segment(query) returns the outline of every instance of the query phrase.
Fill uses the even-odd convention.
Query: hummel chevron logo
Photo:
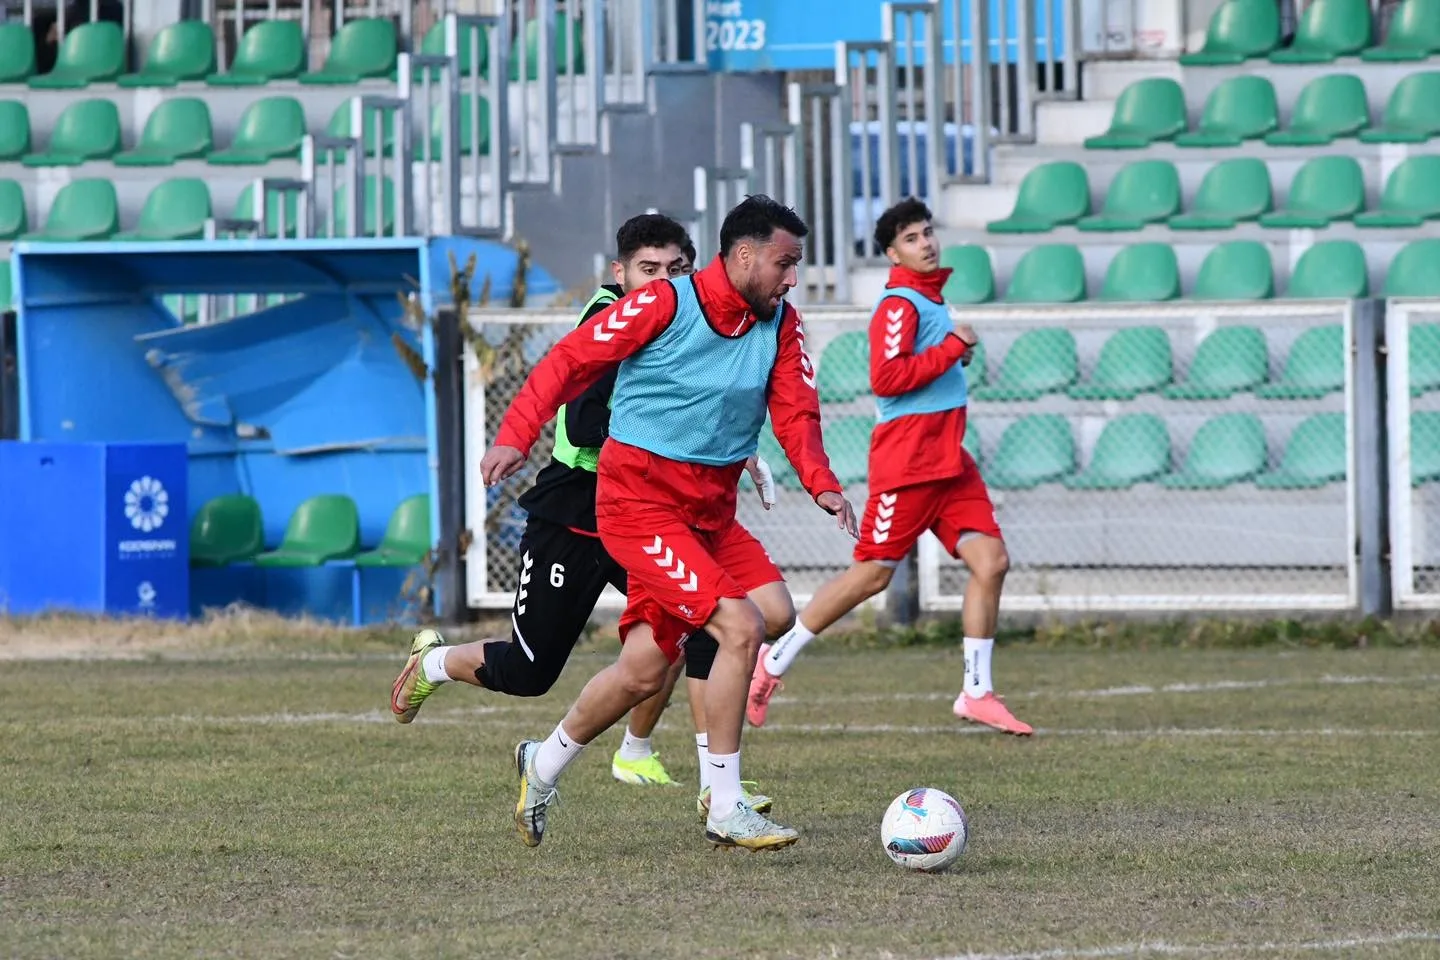
[[[805,339],[805,330],[803,322],[797,315],[796,320],[797,337],[801,355],[802,378],[807,385],[813,389],[816,387],[815,368],[806,348]]]
[[[898,494],[881,494],[877,506],[872,539],[876,543],[883,543],[888,539],[892,524]]]
[[[904,310],[903,306],[886,312],[887,318],[884,355],[886,359],[893,359],[898,356]]]
[[[672,549],[665,545],[661,537],[656,535],[652,544],[641,549],[654,559],[657,566],[666,573],[669,578],[679,581],[678,586],[683,592],[695,592],[698,588],[698,578],[694,571],[688,571],[688,581],[686,567],[682,560],[675,557]]]
[[[597,323],[593,329],[594,339],[599,342],[610,342],[616,334],[628,327],[630,321],[620,317],[631,318],[639,315],[641,307],[656,301],[656,295],[642,291],[621,305],[617,313],[612,315],[602,323]]]
[[[526,611],[526,601],[528,594],[527,586],[531,579],[531,569],[533,565],[533,560],[528,550],[522,557],[522,569],[519,576],[519,584],[516,601],[516,614],[520,616],[524,615]]]

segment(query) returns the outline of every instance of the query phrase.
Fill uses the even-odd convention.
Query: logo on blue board
[[[160,530],[169,514],[169,495],[161,481],[148,474],[133,481],[124,495],[124,513],[132,528],[144,535]],[[173,556],[178,546],[174,539],[149,537],[141,539],[120,540],[118,550],[121,559],[151,558]]]

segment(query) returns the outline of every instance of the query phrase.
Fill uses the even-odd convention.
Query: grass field
[[[746,734],[745,773],[777,798],[776,818],[803,829],[800,845],[772,855],[716,852],[703,842],[692,790],[639,789],[612,782],[607,766],[619,734],[609,733],[569,771],[543,847],[526,850],[513,835],[511,749],[517,738],[547,734],[580,684],[611,656],[603,647],[576,657],[555,695],[540,701],[507,700],[458,685],[442,690],[409,728],[390,720],[385,699],[400,656],[308,638],[287,652],[204,647],[127,660],[13,659],[0,663],[0,950],[3,958],[180,957],[983,957],[1440,957],[1440,649],[1091,651],[1020,646],[997,650],[996,674],[1011,707],[1040,731],[1026,742],[961,726],[948,714],[961,662],[952,649],[853,650],[819,646],[797,665],[766,729]],[[892,865],[878,844],[878,820],[892,796],[915,784],[945,788],[964,803],[972,823],[971,847],[951,874],[911,875]],[[691,781],[697,771],[687,712],[678,698],[657,738],[671,771]]]

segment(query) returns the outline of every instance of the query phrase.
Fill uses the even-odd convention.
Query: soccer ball
[[[951,796],[937,789],[922,787],[910,790],[896,797],[886,812],[881,825],[881,840],[886,852],[894,862],[905,868],[925,872],[939,872],[953,864],[965,850],[968,837],[968,819],[960,804]]]

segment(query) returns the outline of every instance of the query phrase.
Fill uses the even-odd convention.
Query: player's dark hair
[[[698,255],[697,249],[694,244],[687,235],[685,242],[681,245],[682,254],[691,265],[695,268]]]
[[[933,219],[931,211],[920,199],[910,197],[895,204],[883,212],[876,222],[874,233],[874,238],[878,251],[884,251],[892,245],[898,235],[911,225],[926,222]]]
[[[672,245],[683,248],[689,241],[688,235],[683,226],[672,218],[659,214],[642,214],[626,221],[618,230],[616,236],[617,259],[626,263],[640,250],[647,247],[664,247]]]
[[[738,242],[748,239],[769,241],[777,229],[786,231],[798,238],[804,238],[810,232],[803,219],[792,209],[765,195],[751,195],[730,211],[723,222],[720,235],[721,255],[726,257]]]

